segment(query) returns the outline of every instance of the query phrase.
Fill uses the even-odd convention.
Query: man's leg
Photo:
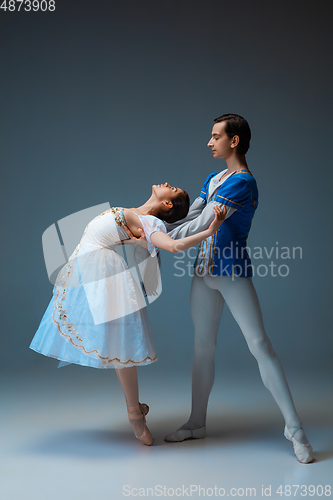
[[[183,425],[180,429],[166,436],[165,440],[170,442],[177,441],[182,441],[191,437],[204,437],[205,431],[206,414],[209,396],[214,382],[214,356],[216,344],[217,333],[223,307],[224,301],[219,291],[209,288],[202,277],[194,275],[190,294],[191,314],[194,325],[194,357],[192,373],[192,411],[188,422]]]
[[[239,326],[246,340],[251,353],[256,358],[264,385],[270,390],[284,417],[286,426],[291,429],[296,429],[302,424],[296,411],[289,387],[279,360],[265,332],[261,310],[257,295],[251,279],[238,277],[222,277],[206,276],[204,279],[209,287],[220,291],[232,314]],[[300,444],[308,444],[308,441],[302,428],[295,432],[294,436]]]

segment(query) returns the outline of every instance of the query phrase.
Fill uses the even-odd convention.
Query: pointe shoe
[[[301,443],[294,438],[294,436],[298,430],[302,429],[302,426],[293,427],[291,428],[295,430],[291,433],[289,429],[285,425],[284,431],[284,435],[287,439],[293,443],[293,447],[296,457],[300,463],[308,464],[314,460],[313,453],[313,449],[310,443],[304,444]]]
[[[130,411],[133,410],[137,410],[138,406],[127,407],[129,421],[134,420],[139,420],[143,419],[144,421],[144,428],[142,433],[141,436],[137,436],[134,432],[136,438],[140,440],[144,445],[150,446],[152,445],[154,441],[150,432],[146,425],[145,416],[148,413],[149,409],[148,405],[143,404],[139,404],[139,407],[141,411],[140,415],[134,411]]]
[[[185,440],[192,439],[199,439],[204,438],[206,433],[206,429],[205,426],[195,429],[179,429],[174,432],[169,434],[165,436],[164,441],[169,442],[181,442]]]
[[[149,406],[147,404],[143,403],[144,404],[139,403],[139,406],[143,415],[147,415],[149,411]]]

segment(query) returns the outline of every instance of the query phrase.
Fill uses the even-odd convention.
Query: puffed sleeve
[[[167,234],[167,230],[163,221],[151,215],[147,215],[140,217],[147,242],[148,242],[148,250],[153,258],[157,254],[159,249],[153,245],[150,238],[153,233],[157,231],[161,231]]]
[[[239,210],[243,208],[245,204],[248,200],[251,195],[251,189],[246,179],[234,175],[230,180],[230,182],[222,184],[221,188],[218,191],[215,201],[222,203],[228,206]]]

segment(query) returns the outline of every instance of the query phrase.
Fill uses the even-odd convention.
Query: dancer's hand
[[[223,222],[224,222],[227,210],[225,205],[224,205],[222,210],[219,206],[215,206],[213,209],[215,216],[214,220],[213,220],[208,229],[213,234],[217,231]]]
[[[127,226],[123,226],[125,230],[129,237],[129,239],[127,240],[123,240],[122,243],[125,244],[135,244],[147,249],[148,249],[148,243],[146,239],[145,234],[142,228],[138,228],[139,234],[140,232],[140,236],[139,238],[134,236],[132,232],[129,230]]]

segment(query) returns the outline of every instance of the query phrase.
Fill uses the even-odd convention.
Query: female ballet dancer
[[[126,208],[112,207],[96,217],[87,225],[80,242],[66,264],[59,273],[55,283],[53,296],[31,343],[30,348],[44,355],[56,358],[65,363],[73,363],[98,368],[115,368],[119,380],[125,396],[129,419],[136,437],[146,445],[152,445],[153,439],[146,425],[145,417],[150,407],[139,402],[137,366],[147,365],[157,360],[143,296],[125,261],[115,250],[116,246],[125,242],[142,246],[146,245],[151,256],[155,256],[160,248],[172,252],[180,252],[193,246],[215,233],[223,222],[226,214],[218,206],[214,211],[214,219],[207,229],[198,234],[175,241],[167,235],[164,221],[171,223],[186,216],[189,208],[189,196],[184,190],[165,184],[153,185],[151,197],[140,207],[130,209]],[[132,235],[138,238],[134,241]]]

